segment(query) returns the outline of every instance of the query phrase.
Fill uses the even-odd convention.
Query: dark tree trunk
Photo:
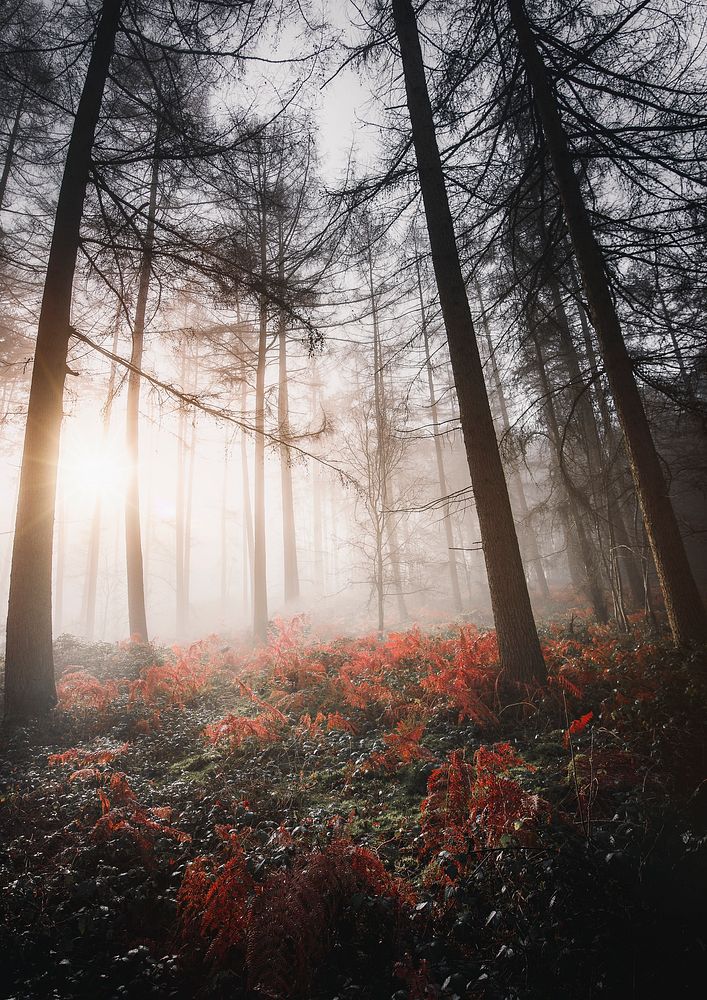
[[[569,232],[580,271],[592,322],[597,333],[607,375],[624,437],[629,463],[662,590],[671,630],[676,643],[707,641],[707,616],[691,570],[634,375],[632,363],[622,334],[602,251],[595,237],[575,170],[568,140],[560,116],[555,95],[526,13],[523,0],[508,0],[508,5],[550,156]]]
[[[15,149],[26,98],[26,87],[23,87],[13,123],[8,140],[8,144],[6,149],[2,172],[0,176],[0,211],[4,206],[6,190],[13,163]]]
[[[131,369],[128,381],[126,433],[126,441],[129,464],[129,473],[126,494],[126,522],[125,527],[128,607],[130,636],[140,642],[147,643],[148,635],[145,602],[143,557],[140,514],[139,477],[139,420],[141,377],[139,373],[142,366],[146,311],[152,265],[159,170],[158,141],[156,137],[151,173],[146,231],[143,246],[135,315],[132,334]]]
[[[534,621],[508,493],[499,452],[473,324],[460,263],[435,131],[414,11],[410,0],[393,0],[393,13],[401,52],[409,112],[435,273],[448,341],[460,411],[460,417],[479,520],[502,669],[507,680],[521,682],[544,681],[546,671]]]
[[[121,0],[105,0],[70,140],[58,201],[41,307],[26,424],[11,573],[7,627],[5,679],[5,720],[15,720],[47,712],[56,702],[52,641],[51,585],[52,581],[52,541],[63,396],[70,332],[71,298],[85,194],[95,131],[118,26]]]

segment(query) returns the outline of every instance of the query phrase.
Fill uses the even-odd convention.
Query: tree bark
[[[16,720],[46,712],[56,703],[52,640],[51,584],[52,580],[52,542],[63,397],[70,332],[71,301],[86,187],[88,180],[92,147],[120,17],[121,0],[105,0],[70,140],[57,205],[39,321],[26,425],[11,572],[7,629],[5,680],[5,720]]]
[[[3,209],[7,185],[12,167],[14,156],[14,152],[26,98],[26,86],[23,86],[15,116],[8,140],[8,144],[6,149],[2,172],[0,176],[0,210]]]
[[[157,125],[150,183],[147,222],[143,246],[135,315],[132,334],[131,369],[128,380],[126,438],[129,468],[126,496],[126,519],[125,524],[128,606],[130,636],[140,642],[147,643],[148,635],[145,601],[143,557],[140,515],[139,474],[139,420],[141,377],[139,371],[142,366],[146,311],[153,257],[155,224],[159,171],[159,125]]]
[[[507,0],[508,6],[553,167],[568,229],[580,271],[592,322],[596,330],[625,443],[630,467],[655,563],[674,640],[678,643],[707,641],[707,616],[690,567],[634,374],[631,360],[623,336],[601,248],[594,234],[549,76],[542,58],[522,0]]]
[[[507,488],[499,452],[474,328],[462,273],[431,109],[415,16],[410,0],[393,0],[392,6],[402,59],[408,105],[434,268],[447,335],[460,412],[460,417],[479,520],[502,671],[509,682],[536,682],[545,680],[546,670],[534,621]]]

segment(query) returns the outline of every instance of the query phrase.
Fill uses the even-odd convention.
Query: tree
[[[9,721],[47,712],[56,702],[52,647],[51,581],[52,577],[52,542],[59,440],[70,333],[71,297],[79,243],[79,233],[95,132],[119,22],[121,0],[104,0],[94,37],[94,43],[72,129],[58,201],[41,306],[26,425],[12,559],[7,630],[5,686],[5,719]]]
[[[541,56],[523,0],[508,0],[508,8],[542,128],[588,304],[590,317],[598,336],[605,368],[623,433],[630,467],[657,571],[672,633],[676,643],[707,641],[707,616],[690,567],[634,374],[632,363],[623,336],[602,251],[592,227],[549,75]]]
[[[509,498],[498,447],[460,261],[436,137],[415,15],[410,0],[393,0],[393,14],[401,55],[419,177],[435,273],[459,403],[460,416],[479,519],[502,670],[508,682],[536,682],[545,679],[545,667],[534,621]]]

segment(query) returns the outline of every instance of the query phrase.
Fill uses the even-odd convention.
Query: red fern
[[[352,895],[356,893],[392,898],[399,908],[415,898],[401,881],[389,875],[379,859],[367,849],[338,840],[324,849],[300,858],[292,870],[271,875],[254,903],[247,939],[246,961],[250,988],[267,996],[284,998],[306,995],[317,967],[326,953],[339,917]]]
[[[569,727],[565,732],[563,736],[563,740],[565,747],[569,747],[571,738],[584,730],[593,719],[593,712],[591,711],[572,721]]]
[[[421,806],[422,832],[425,856],[445,849],[454,860],[465,856],[471,850],[500,846],[503,837],[511,835],[523,841],[532,835],[532,829],[541,817],[547,815],[548,805],[538,797],[528,793],[507,773],[515,767],[529,768],[508,743],[499,743],[492,747],[482,746],[475,752],[473,764],[464,763],[460,751],[451,752],[446,763],[432,773],[428,780],[428,794]],[[455,860],[458,871],[462,862]]]
[[[88,712],[103,713],[119,696],[119,686],[115,681],[109,680],[103,682],[85,670],[77,670],[63,674],[57,686],[58,703],[60,708],[66,711]]]
[[[269,712],[264,712],[254,718],[231,714],[207,726],[204,731],[205,739],[214,744],[226,739],[230,744],[231,748],[236,748],[250,738],[262,743],[269,743],[278,741],[282,734],[282,727],[278,719]]]
[[[90,751],[79,748],[72,748],[62,753],[52,754],[47,758],[49,767],[71,764],[83,769],[94,765],[105,765],[113,762],[116,758],[125,754],[131,747],[127,742],[115,748],[105,748],[101,750]]]

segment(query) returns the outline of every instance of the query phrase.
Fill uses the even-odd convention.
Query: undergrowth
[[[677,652],[635,619],[628,635],[583,620],[547,626],[542,637],[550,680],[545,690],[500,691],[495,636],[467,625],[319,642],[301,618],[275,624],[268,645],[256,651],[228,648],[215,638],[173,651],[60,640],[59,707],[50,719],[5,734],[2,756],[0,951],[8,997],[141,996],[303,998],[578,998],[680,995],[703,959],[707,813],[704,651]]]

